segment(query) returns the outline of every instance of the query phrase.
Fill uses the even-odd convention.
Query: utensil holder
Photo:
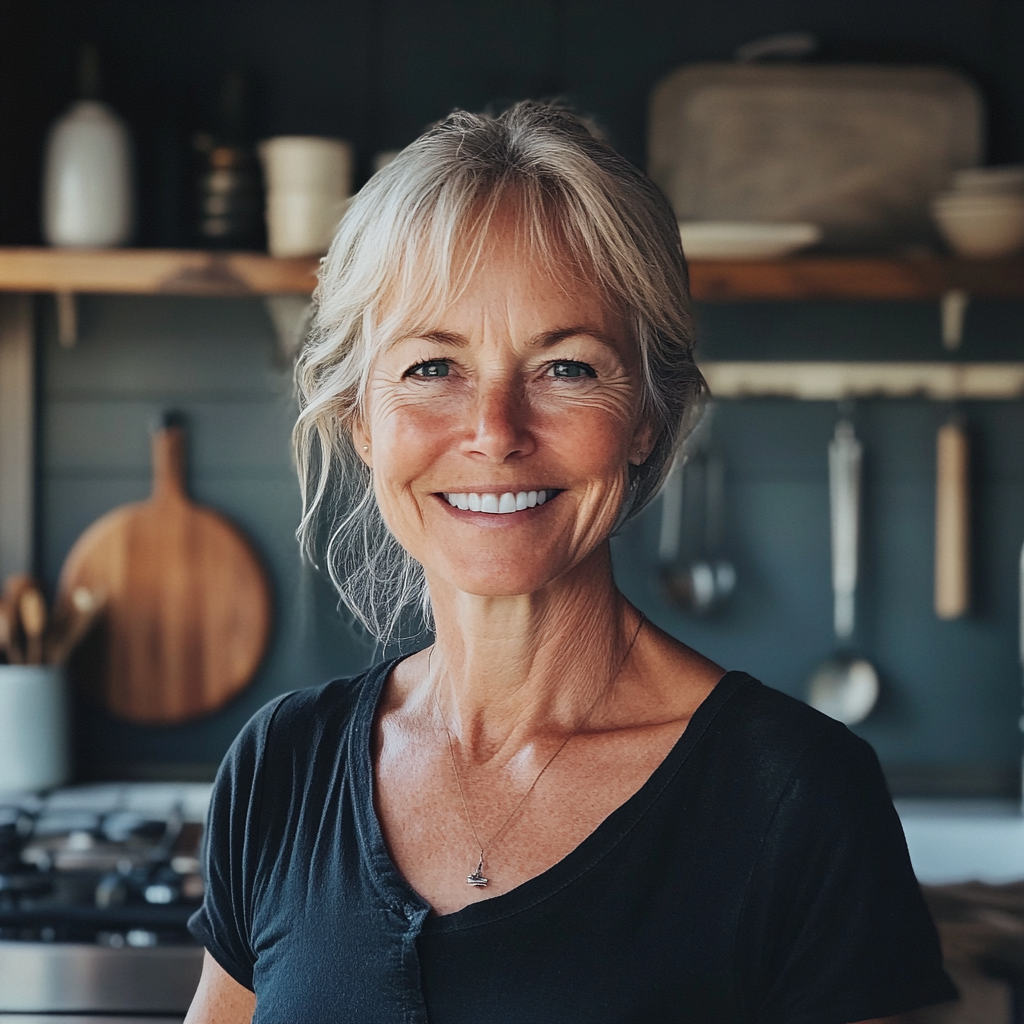
[[[0,790],[44,790],[66,783],[70,777],[69,699],[66,679],[63,667],[46,665],[0,665]]]

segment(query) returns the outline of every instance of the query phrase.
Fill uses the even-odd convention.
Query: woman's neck
[[[641,618],[614,585],[607,543],[569,573],[533,595],[509,597],[481,597],[460,592],[439,581],[430,581],[437,637],[425,683],[461,748],[481,762],[510,753],[542,734],[562,735],[576,730],[612,687]]]

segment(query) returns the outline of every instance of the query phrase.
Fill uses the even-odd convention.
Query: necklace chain
[[[467,884],[476,887],[486,887],[490,881],[483,876],[485,850],[493,845],[513,821],[549,767],[568,743],[588,722],[595,709],[603,691],[599,691],[585,714],[539,770],[530,786],[500,826],[485,843],[481,841],[469,810],[460,774],[458,770],[451,731],[440,707],[435,690],[433,690],[434,703],[444,727],[453,771],[467,822],[479,851],[477,870],[467,877]],[[647,617],[643,612],[626,652],[613,676],[609,680],[609,685],[617,679],[630,655]],[[433,650],[433,644],[428,655],[428,677]]]

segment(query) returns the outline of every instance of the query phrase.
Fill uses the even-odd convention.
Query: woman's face
[[[627,488],[627,460],[637,465],[649,452],[650,432],[637,417],[640,395],[637,353],[625,326],[591,285],[568,276],[558,282],[520,255],[499,228],[462,296],[444,311],[430,331],[400,339],[377,357],[369,380],[366,420],[353,431],[356,448],[373,469],[376,496],[385,520],[403,547],[425,567],[430,585],[443,581],[458,590],[483,596],[532,594],[585,560],[607,538],[615,522]]]

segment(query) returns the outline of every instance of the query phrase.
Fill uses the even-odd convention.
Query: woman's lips
[[[536,490],[513,492],[509,491],[501,493],[492,492],[472,493],[445,492],[441,495],[451,506],[463,510],[495,514],[507,514],[542,505],[558,493],[555,489]]]

